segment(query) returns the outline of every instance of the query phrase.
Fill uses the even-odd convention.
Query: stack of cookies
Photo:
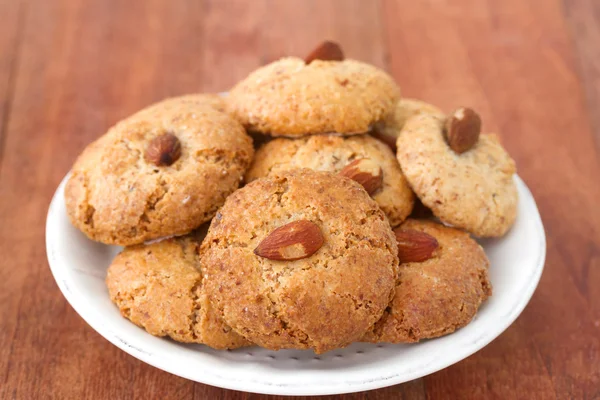
[[[256,345],[271,349],[311,349],[319,354],[357,341],[407,343],[448,334],[469,323],[484,300],[491,295],[487,256],[470,234],[480,237],[503,236],[516,219],[517,193],[513,178],[516,166],[494,135],[481,134],[481,119],[471,108],[459,108],[448,116],[436,107],[417,100],[401,99],[398,86],[386,73],[371,65],[346,59],[337,43],[325,42],[305,58],[285,58],[255,70],[224,97],[204,93],[165,100],[124,119],[84,150],[75,163],[64,193],[71,222],[92,240],[125,247],[108,268],[106,281],[109,294],[123,316],[155,336],[166,336],[180,342],[201,343],[220,350]]]

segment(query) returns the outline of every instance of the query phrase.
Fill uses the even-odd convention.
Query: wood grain
[[[51,276],[44,251],[44,219],[52,193],[81,149],[117,120],[163,97],[198,91],[223,91],[260,65],[287,54],[304,55],[325,37],[341,42],[348,56],[386,67],[401,84],[404,95],[426,99],[448,110],[462,104],[476,108],[484,118],[484,130],[498,131],[539,204],[548,239],[547,264],[539,288],[521,317],[499,338],[470,358],[428,377],[386,389],[343,396],[349,399],[523,398],[530,399],[591,399],[600,397],[600,223],[599,147],[592,131],[600,126],[598,71],[599,23],[598,5],[593,0],[508,0],[496,2],[425,0],[414,2],[396,0],[224,1],[171,1],[1,0],[0,5],[0,102],[0,120],[4,144],[0,166],[0,335],[0,398],[109,398],[284,399],[219,389],[178,378],[135,360],[106,341],[85,324],[62,297]]]
[[[0,159],[1,161],[3,146],[3,140],[7,126],[7,121],[10,111],[14,89],[13,85],[18,66],[19,56],[18,51],[21,40],[21,36],[23,23],[22,19],[25,7],[22,1],[0,0],[0,15],[3,21],[0,25]]]
[[[485,130],[498,130],[511,154],[516,159],[520,174],[530,186],[538,203],[548,238],[546,270],[530,305],[516,323],[488,347],[465,361],[425,379],[428,394],[435,398],[459,397],[516,398],[527,392],[527,398],[595,398],[600,384],[600,318],[597,297],[591,289],[600,283],[600,274],[592,266],[598,264],[600,236],[598,229],[600,217],[595,204],[600,195],[598,151],[594,144],[584,97],[560,2],[544,1],[544,7],[534,7],[531,2],[506,1],[502,2],[478,2],[469,8],[453,2],[454,7],[439,7],[439,2],[417,2],[400,10],[400,2],[386,2],[386,16],[397,16],[388,18],[389,43],[395,38],[402,46],[390,46],[392,72],[408,94],[421,95],[448,110],[461,104],[471,105],[482,113]],[[417,29],[428,33],[424,35],[410,34]]]
[[[600,19],[600,2],[593,0],[563,0],[567,24],[570,30],[572,41],[577,52],[577,57],[583,85],[586,95],[588,109],[591,110],[590,115],[596,138],[596,144],[600,147],[600,106],[600,24],[597,23]]]

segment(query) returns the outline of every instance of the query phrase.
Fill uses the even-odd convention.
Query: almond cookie
[[[441,118],[445,117],[444,113],[438,107],[416,99],[402,98],[395,107],[394,112],[391,113],[386,120],[376,126],[376,129],[370,134],[387,144],[395,151],[396,149],[396,141],[404,125],[408,119],[416,115],[427,114]]]
[[[494,237],[504,235],[516,218],[518,196],[513,176],[516,171],[515,163],[506,152],[494,134],[483,134],[478,137],[467,135],[470,142],[470,149],[461,153],[454,150],[448,144],[444,130],[445,121],[432,115],[422,114],[409,119],[406,123],[397,141],[397,158],[410,185],[423,204],[432,210],[433,214],[445,223],[468,231],[480,237]],[[463,140],[452,140],[457,143]]]
[[[168,336],[177,341],[189,343],[201,343],[217,349],[230,349],[250,345],[250,343],[233,331],[222,320],[213,308],[205,291],[200,260],[198,254],[201,238],[196,235],[187,235],[145,245],[138,245],[125,248],[113,261],[107,272],[106,282],[111,300],[117,305],[122,315],[154,336]]]
[[[382,319],[377,322],[373,330],[363,337],[362,341],[373,342],[404,343],[416,342],[422,339],[433,338],[448,334],[468,324],[474,317],[479,307],[493,292],[488,277],[489,262],[483,250],[467,233],[431,221],[408,219],[400,228],[403,232],[413,235],[423,232],[432,237],[437,245],[429,259],[419,262],[402,262],[403,244],[399,243],[401,261],[395,294]],[[406,259],[414,258],[419,249],[412,247],[410,253],[405,253]],[[411,244],[404,242],[405,250]]]
[[[67,211],[72,223],[90,238],[107,244],[130,245],[160,237],[187,233],[210,219],[228,195],[237,188],[250,162],[254,151],[251,140],[241,125],[232,117],[225,113],[221,100],[215,95],[192,95],[169,99],[149,107],[118,123],[103,136],[86,148],[74,164],[65,192]]]
[[[309,63],[299,58],[289,57],[277,61],[256,70],[232,89],[227,98],[229,108],[247,129],[275,136],[286,136],[293,137],[324,133],[337,133],[345,135],[364,133],[370,130],[372,125],[386,117],[392,110],[399,98],[399,89],[391,77],[383,71],[371,65],[353,60],[333,61],[315,60]]]
[[[329,173],[302,169],[255,180],[231,195],[212,221],[201,251],[202,264],[206,272],[207,290],[224,321],[236,331],[254,343],[270,349],[294,348],[311,349],[318,353],[345,346],[361,337],[382,315],[392,296],[398,262],[395,238],[384,214],[359,184],[352,180]]]
[[[403,174],[393,153],[382,143],[367,135],[359,135],[347,137],[343,137],[328,135],[316,135],[297,139],[276,139],[262,146],[257,152],[254,160],[246,175],[246,182],[271,174],[277,174],[283,171],[298,168],[305,168],[336,173],[342,173],[351,178],[359,174],[358,179],[369,179],[366,183],[370,190],[372,198],[377,202],[388,218],[392,227],[400,224],[411,212],[414,201],[414,196]],[[358,160],[368,160],[374,164],[375,172],[363,174],[358,167],[353,170],[351,164]]]

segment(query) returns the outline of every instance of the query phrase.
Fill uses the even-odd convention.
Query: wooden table
[[[548,246],[546,267],[538,289],[521,317],[489,346],[460,363],[425,378],[381,390],[346,396],[350,399],[447,399],[451,398],[600,399],[600,134],[600,2],[596,0],[508,0],[498,1],[458,0],[238,1],[0,0],[0,398],[122,399],[137,398],[257,399],[261,396],[218,389],[179,378],[149,366],[118,350],[85,324],[63,298],[51,276],[45,254],[44,229],[47,207],[55,188],[83,147],[121,118],[156,100],[189,92],[226,90],[256,67],[286,54],[303,55],[325,37],[341,42],[348,56],[373,63],[393,73],[406,96],[420,97],[449,110],[458,105],[470,105],[482,113],[485,130],[499,132],[537,200],[547,232]]]

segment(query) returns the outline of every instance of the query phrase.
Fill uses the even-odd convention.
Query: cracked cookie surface
[[[231,89],[227,98],[228,107],[247,129],[275,136],[300,136],[323,133],[356,134],[367,132],[373,124],[385,118],[392,110],[400,96],[399,88],[388,74],[374,66],[353,60],[335,61],[326,61],[316,60],[307,65],[303,59],[292,57],[287,57],[253,71],[248,77]]]
[[[400,224],[410,213],[413,207],[414,196],[400,168],[395,156],[386,145],[368,135],[358,135],[347,137],[342,137],[330,135],[316,135],[295,139],[276,139],[265,144],[257,151],[255,159],[246,174],[246,181],[250,182],[258,178],[272,174],[278,174],[284,171],[299,168],[308,168],[320,171],[338,173],[351,162],[357,159],[368,158],[380,166],[383,173],[383,185],[379,190],[372,194],[373,199],[377,202],[388,218],[392,227]]]
[[[409,219],[400,227],[424,232],[436,238],[440,247],[434,252],[433,257],[425,261],[400,264],[398,277],[394,296],[380,321],[376,323],[374,329],[363,337],[361,341],[372,342],[405,343],[417,342],[422,339],[439,337],[453,332],[469,323],[475,315],[479,307],[493,292],[488,276],[489,262],[481,246],[465,232],[444,226],[432,221]]]
[[[223,318],[233,329],[254,343],[270,349],[293,348],[310,348],[319,353],[345,346],[361,337],[380,318],[392,295],[398,262],[395,238],[383,213],[359,184],[349,179],[328,173],[305,169],[286,172],[275,176],[255,180],[231,195],[212,222],[201,250],[201,260],[206,272],[207,290]],[[318,225],[324,237],[324,244],[312,256],[294,261],[274,261],[254,255],[254,248],[275,229],[297,220],[308,220]]]
[[[75,163],[65,189],[67,211],[72,223],[90,238],[107,244],[130,245],[165,236],[187,233],[210,219],[228,195],[237,188],[253,155],[252,141],[239,123],[225,112],[223,103],[217,95],[190,95],[165,100],[149,107],[118,123],[105,134],[86,148]],[[151,140],[166,133],[175,135],[181,146],[181,156],[170,166],[157,166],[145,159],[145,152]]]
[[[517,189],[513,177],[516,171],[515,163],[502,146],[497,136],[492,134],[481,134],[477,143],[469,150],[461,154],[455,153],[448,145],[444,137],[443,128],[444,121],[432,115],[422,114],[409,119],[404,126],[397,142],[397,157],[403,172],[412,188],[423,204],[432,210],[433,214],[445,223],[468,231],[480,237],[495,237],[504,235],[516,219],[518,198]]]
[[[217,349],[230,349],[250,345],[245,339],[234,332],[219,316],[212,307],[203,285],[202,267],[199,259],[198,250],[201,238],[196,233],[180,237],[168,239],[152,244],[127,247],[114,259],[107,272],[106,282],[111,300],[117,305],[122,315],[154,336],[168,336],[177,341],[189,343],[201,343]]]

